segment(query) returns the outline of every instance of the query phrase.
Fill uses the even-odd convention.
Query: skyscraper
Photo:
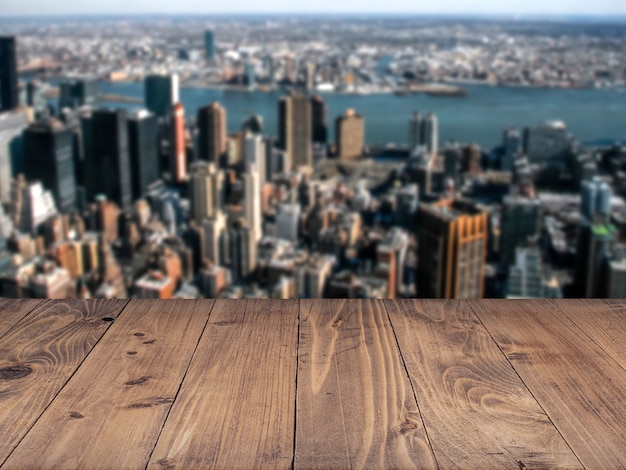
[[[0,111],[7,111],[15,109],[19,106],[18,75],[17,70],[16,44],[15,37],[0,37]]]
[[[513,196],[506,196],[503,201],[501,227],[501,242],[500,259],[502,264],[506,267],[512,265],[516,259],[516,248],[528,246],[529,239],[539,236],[541,227],[542,213],[542,208],[540,200]]]
[[[184,109],[181,103],[176,103],[172,108],[170,119],[170,177],[172,182],[177,183],[181,183],[185,178],[187,174],[186,161],[185,128],[185,120]]]
[[[261,193],[259,177],[259,173],[255,164],[251,163],[246,165],[246,171],[243,176],[244,184],[244,213],[248,227],[252,230],[255,241],[259,241],[262,237],[261,200]]]
[[[459,187],[461,180],[462,153],[459,145],[450,143],[446,145],[444,152],[444,177],[454,182],[455,187]]]
[[[161,118],[168,116],[173,105],[179,101],[179,84],[177,74],[171,75],[149,75],[145,77],[144,84],[144,94],[145,104],[148,110]]]
[[[157,117],[145,110],[141,110],[134,113],[129,117],[128,122],[129,155],[131,170],[131,183],[133,200],[139,199],[147,193],[149,186],[159,179],[158,140],[158,126]]]
[[[261,135],[255,135],[247,133],[244,138],[244,160],[246,165],[253,164],[258,171],[260,185],[263,185],[267,181],[266,160],[266,151],[265,146],[266,144]]]
[[[82,106],[94,106],[97,100],[98,88],[98,82],[94,79],[79,79],[81,80],[65,81],[60,84],[59,108],[69,107],[70,108],[76,108]]]
[[[323,98],[319,96],[311,97],[311,109],[312,117],[311,121],[312,125],[312,139],[314,143],[327,144],[327,106]]]
[[[206,59],[212,61],[215,57],[215,49],[214,34],[212,30],[206,30],[204,36],[205,55]]]
[[[73,155],[73,133],[57,121],[48,121],[31,125],[24,132],[24,143],[26,176],[29,180],[41,181],[44,187],[52,192],[56,200],[58,209],[62,212],[70,213],[76,209],[76,186]]]
[[[128,148],[128,134],[126,114],[125,110],[99,109],[93,112],[91,120],[93,145],[91,161],[86,161],[86,172],[94,176],[87,188],[88,199],[92,200],[97,194],[103,194],[121,206],[124,211],[132,206],[132,199],[130,167]]]
[[[419,297],[432,298],[482,298],[484,290],[484,274],[487,243],[487,214],[468,201],[447,199],[431,205],[421,204],[419,211],[417,282],[417,293]]]
[[[335,135],[337,151],[337,157],[341,159],[354,159],[359,158],[363,155],[364,141],[364,118],[359,114],[355,113],[353,109],[348,109],[344,114],[336,118],[335,127]]]
[[[438,151],[438,121],[436,116],[432,112],[423,117],[417,112],[414,112],[409,121],[409,153],[412,154],[415,150],[417,146],[425,146],[429,153],[436,155]]]
[[[198,109],[197,116],[197,124],[199,133],[198,138],[198,158],[210,162],[214,163],[219,167],[223,165],[222,161],[227,149],[226,118],[226,111],[218,102],[214,102],[209,105]]]
[[[11,185],[11,179],[15,174],[16,167],[23,155],[23,130],[27,127],[28,123],[26,113],[22,110],[15,110],[13,111],[0,113],[0,203],[10,203]]]
[[[202,226],[205,219],[216,217],[222,209],[225,202],[225,188],[224,175],[223,171],[218,171],[214,163],[201,162],[194,163],[190,176],[190,199],[191,207],[190,214],[192,218],[198,226]],[[219,260],[212,259],[217,264]]]
[[[309,100],[306,96],[295,94],[291,94],[280,99],[279,104],[279,131],[281,148],[286,152],[290,161],[290,166],[294,169],[303,166],[312,166],[313,162],[312,153],[311,105]]]

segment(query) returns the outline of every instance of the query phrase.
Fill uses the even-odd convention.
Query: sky
[[[345,0],[341,2],[334,0],[311,0],[307,1],[289,0],[147,0],[0,0],[0,16],[123,14],[184,14],[195,13],[199,14],[250,13],[398,13],[463,14],[551,15],[626,15],[626,0],[429,0]]]

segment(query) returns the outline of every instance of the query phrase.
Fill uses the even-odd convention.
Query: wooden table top
[[[486,468],[536,469],[545,468],[626,468],[626,302],[613,300],[442,301],[430,300],[204,300],[159,301],[139,300],[0,300],[0,469],[68,468],[181,469],[206,468]]]

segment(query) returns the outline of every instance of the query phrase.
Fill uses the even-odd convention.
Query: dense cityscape
[[[438,114],[419,108],[405,119],[407,144],[377,148],[366,145],[365,115],[348,108],[339,116],[328,116],[327,93],[427,93],[455,100],[466,92],[463,84],[558,88],[595,88],[624,86],[626,43],[623,29],[603,24],[425,21],[418,29],[409,19],[351,20],[336,28],[338,19],[280,18],[211,22],[191,19],[23,21],[5,29],[15,35],[0,37],[0,297],[84,298],[399,298],[499,298],[626,297],[626,201],[626,152],[619,144],[584,146],[568,130],[566,121],[530,122],[523,128],[503,127],[499,146],[484,149],[472,142],[441,142]],[[228,132],[226,108],[219,102],[201,103],[192,117],[179,98],[181,86],[283,91],[276,103],[277,129],[266,128],[262,115],[251,114],[236,132]],[[103,96],[98,85],[104,82],[133,81],[143,83],[144,99]],[[129,101],[136,109],[102,107],[105,100]]]

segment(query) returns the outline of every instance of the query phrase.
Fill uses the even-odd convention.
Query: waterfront
[[[625,88],[599,89],[571,89],[565,90],[497,87],[467,85],[468,97],[438,97],[421,94],[417,95],[398,96],[391,94],[358,95],[354,94],[322,94],[329,107],[329,138],[334,140],[334,118],[349,107],[365,115],[367,144],[391,143],[404,144],[408,138],[408,119],[413,111],[434,112],[439,119],[440,144],[452,139],[463,142],[475,142],[487,149],[499,144],[503,129],[509,126],[522,127],[538,124],[547,120],[564,120],[570,130],[581,142],[626,140],[626,92]],[[277,136],[277,100],[283,94],[278,91],[269,92],[182,88],[179,94],[189,117],[195,116],[197,108],[217,99],[228,111],[228,132],[236,132],[244,120],[252,114],[260,114],[264,120],[264,133]],[[101,93],[143,98],[143,84],[102,82],[99,87]],[[129,109],[136,108],[137,104],[102,102],[102,106],[117,106]]]

